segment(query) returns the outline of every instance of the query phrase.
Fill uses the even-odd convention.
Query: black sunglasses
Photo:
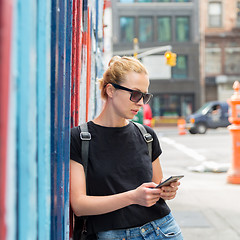
[[[110,83],[114,86],[114,88],[123,90],[131,92],[130,99],[133,102],[138,103],[143,97],[143,103],[146,104],[149,102],[153,95],[149,93],[142,93],[141,91],[135,90],[130,89],[119,85],[114,83]]]

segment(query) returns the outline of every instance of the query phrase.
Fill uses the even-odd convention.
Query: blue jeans
[[[144,240],[161,240],[165,239],[178,240],[183,240],[183,237],[181,233],[180,227],[179,227],[171,213],[170,214],[160,219],[155,220],[144,225],[140,227],[130,228],[129,229],[111,230],[97,233],[97,239],[102,240],[108,240],[112,239],[119,240]]]

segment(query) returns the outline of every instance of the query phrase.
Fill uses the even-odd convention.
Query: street
[[[188,133],[185,135],[178,135],[177,128],[163,127],[154,128],[158,135],[163,152],[160,158],[165,179],[171,175],[180,175],[185,174],[184,178],[180,180],[181,184],[175,199],[167,202],[169,205],[182,230],[185,240],[240,240],[240,207],[239,203],[240,197],[240,185],[227,184],[227,176],[226,170],[230,166],[232,151],[231,135],[227,129],[208,130],[207,134],[199,135],[201,134],[192,135]]]

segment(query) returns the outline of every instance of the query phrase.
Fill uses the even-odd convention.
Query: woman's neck
[[[128,125],[129,121],[126,119],[119,116],[113,111],[111,111],[107,105],[105,105],[102,111],[99,116],[94,119],[93,122],[99,125],[107,127],[122,127]]]

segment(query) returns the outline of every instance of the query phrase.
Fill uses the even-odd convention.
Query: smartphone
[[[168,186],[173,182],[175,182],[180,179],[184,177],[184,175],[181,175],[177,176],[171,176],[164,181],[162,182],[157,186],[156,187]]]

